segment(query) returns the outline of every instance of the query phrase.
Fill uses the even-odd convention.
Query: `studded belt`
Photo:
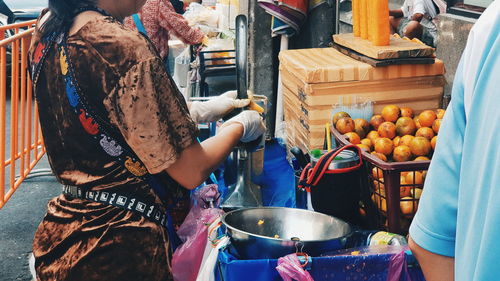
[[[114,192],[100,191],[91,191],[83,189],[80,187],[68,185],[64,185],[62,193],[69,197],[87,200],[110,205],[130,211],[139,214],[149,220],[159,224],[167,228],[167,214],[160,210],[162,210],[158,204],[146,202],[146,200],[127,195]]]

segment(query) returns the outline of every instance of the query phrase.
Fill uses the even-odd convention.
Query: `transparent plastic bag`
[[[212,223],[208,228],[209,229],[208,236],[209,243],[207,243],[204,254],[200,269],[197,276],[196,281],[215,281],[214,271],[217,261],[219,250],[225,247],[229,244],[230,240],[228,236],[223,236],[218,239],[216,230],[220,227],[221,223],[220,217]]]
[[[198,3],[191,3],[186,11],[183,16],[188,21],[189,25],[193,26],[198,25],[204,25],[217,28],[220,15],[219,11],[214,10],[206,7]]]
[[[190,66],[190,47],[186,47],[182,53],[175,58],[174,76],[174,80],[177,82],[180,87],[187,87],[188,75],[189,70]]]
[[[193,195],[194,201],[190,211],[184,222],[177,232],[183,243],[175,252],[172,259],[172,273],[175,281],[194,281],[197,277],[206,251],[209,234],[209,230],[208,226],[214,221],[220,218],[224,211],[216,207],[219,203],[219,194],[217,190],[217,185],[207,185],[195,191]]]
[[[387,281],[411,281],[412,279],[408,269],[408,263],[414,264],[416,262],[407,245],[372,245],[340,250],[323,255],[321,256],[353,256],[358,257],[357,262],[350,265],[345,272],[353,272],[353,277],[362,278],[371,275],[377,275],[376,272],[380,271],[382,262],[387,260],[387,264],[383,266],[386,271]],[[378,260],[381,264],[374,263]],[[371,261],[370,266],[367,261]]]

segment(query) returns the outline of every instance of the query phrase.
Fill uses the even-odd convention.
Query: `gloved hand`
[[[210,40],[207,35],[203,35],[205,36],[202,38],[201,44],[204,46],[208,46],[210,42]]]
[[[218,120],[236,108],[242,108],[246,106],[250,103],[250,99],[236,99],[237,91],[228,91],[228,92],[204,102],[196,101],[192,102],[189,108],[190,114],[192,118],[196,123],[200,123],[213,122]]]
[[[242,136],[240,140],[243,142],[248,142],[252,141],[256,139],[260,136],[265,133],[266,127],[262,117],[257,111],[251,110],[246,110],[232,118],[226,121],[222,127],[235,122],[239,123],[243,125],[244,131]]]

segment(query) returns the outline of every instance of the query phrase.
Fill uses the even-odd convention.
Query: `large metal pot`
[[[323,253],[343,248],[351,232],[350,225],[339,219],[323,214],[311,211],[299,209],[276,207],[263,207],[261,208],[253,208],[241,209],[229,212],[223,216],[222,221],[226,228],[232,244],[238,255],[243,259],[257,259],[278,258],[296,252],[304,252],[312,256],[317,256]]]

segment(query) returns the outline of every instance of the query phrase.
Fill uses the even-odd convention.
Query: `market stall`
[[[435,57],[433,49],[416,40],[391,36],[376,21],[386,19],[384,14],[372,15],[355,24],[355,33],[334,35],[334,46],[329,48],[292,50],[282,51],[279,56],[281,84],[287,149],[292,151],[296,182],[290,183],[291,188],[298,193],[297,198],[306,195],[307,204],[298,206],[306,209],[261,206],[265,200],[254,195],[260,192],[264,196],[263,185],[256,184],[251,160],[247,156],[256,151],[249,147],[240,147],[235,159],[245,161],[241,176],[246,179],[229,188],[230,205],[221,202],[226,212],[219,220],[203,222],[200,228],[206,230],[201,239],[206,246],[203,259],[199,262],[200,272],[204,277],[198,280],[212,280],[214,271],[218,280],[279,280],[289,278],[302,280],[424,280],[419,267],[408,248],[404,237],[416,211],[444,111],[441,103],[444,84],[444,63]],[[234,55],[239,98],[247,98],[245,58],[241,57],[241,50],[236,46]],[[251,197],[252,206],[234,204],[231,200],[243,202]],[[367,31],[369,21],[376,26]],[[276,193],[271,196],[291,196]],[[252,192],[234,192],[240,189]]]

